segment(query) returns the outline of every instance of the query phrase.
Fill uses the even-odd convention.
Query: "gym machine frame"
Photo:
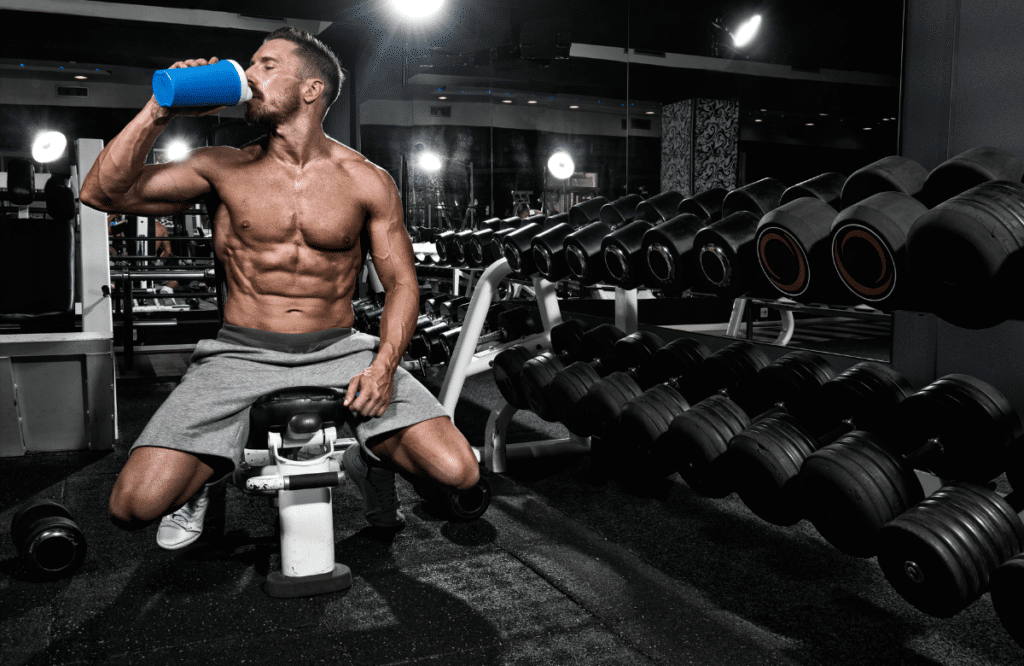
[[[23,333],[3,335],[0,342],[0,457],[20,456],[30,451],[50,451],[83,449],[109,450],[118,434],[112,311],[110,304],[110,276],[105,213],[80,204],[75,220],[78,250],[75,255],[75,289],[76,313],[81,315],[82,331],[51,333]],[[78,139],[75,144],[77,163],[72,166],[71,182],[76,198],[83,179],[103,148],[102,139]]]

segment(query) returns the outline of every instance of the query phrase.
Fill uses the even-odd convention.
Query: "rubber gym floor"
[[[597,477],[589,455],[513,462],[509,474],[490,477],[496,494],[486,516],[470,524],[451,523],[429,513],[404,481],[399,481],[409,524],[391,537],[364,526],[357,491],[349,484],[334,493],[337,559],[353,568],[354,585],[346,592],[297,600],[272,600],[260,590],[266,573],[279,567],[272,508],[229,487],[223,504],[211,510],[203,538],[188,549],[170,552],[155,546],[155,526],[133,534],[117,530],[106,518],[106,501],[129,446],[178,381],[173,377],[123,378],[118,385],[121,439],[113,452],[48,454],[0,460],[0,660],[5,664],[431,664],[730,665],[760,664],[1004,666],[1024,664],[1024,651],[1005,634],[987,595],[951,620],[938,620],[918,613],[891,590],[874,561],[851,558],[831,548],[807,523],[781,529],[760,521],[734,496],[714,501],[698,497],[677,477],[632,487]],[[90,551],[81,569],[70,579],[45,583],[28,581],[7,532],[17,505],[36,496],[63,502],[86,533]],[[455,420],[471,442],[481,442],[487,416],[498,395],[489,374],[467,380]],[[563,435],[561,428],[519,412],[510,429],[510,441],[528,441]],[[427,376],[422,380],[437,392],[442,377]]]

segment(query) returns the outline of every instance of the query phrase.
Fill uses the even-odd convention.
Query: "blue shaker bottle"
[[[248,85],[244,71],[238,63],[232,60],[221,60],[216,63],[202,66],[159,70],[153,73],[152,84],[153,92],[159,104],[165,107],[228,106],[248,101],[252,98],[252,92]]]

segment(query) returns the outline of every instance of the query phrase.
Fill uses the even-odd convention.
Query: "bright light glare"
[[[436,154],[428,152],[424,152],[419,159],[419,166],[426,171],[431,172],[435,172],[440,170],[442,165],[440,158]]]
[[[60,157],[65,151],[67,144],[66,136],[61,133],[56,131],[47,131],[38,135],[33,143],[32,152],[33,157],[37,162],[44,163],[50,162]]]
[[[761,15],[755,15],[743,23],[733,35],[734,45],[738,47],[743,47],[750,43],[756,34],[761,23]]]
[[[568,178],[574,173],[575,167],[574,163],[569,154],[564,151],[558,151],[551,156],[548,162],[548,167],[553,176],[558,179],[564,179]]]
[[[402,14],[411,18],[422,18],[434,13],[442,6],[444,0],[394,0],[394,4],[398,10]]]
[[[189,152],[189,147],[180,141],[170,143],[166,150],[166,158],[170,161],[175,161],[185,157]]]

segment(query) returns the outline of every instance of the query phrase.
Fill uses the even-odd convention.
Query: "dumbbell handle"
[[[246,480],[246,486],[248,490],[259,491],[299,490],[304,489],[330,487],[338,486],[344,478],[344,472],[324,472],[318,473],[280,476],[282,475],[255,476]]]
[[[934,456],[941,455],[944,450],[942,443],[938,438],[932,438],[925,444],[903,458],[904,464],[911,469],[915,469],[921,461],[926,460]]]
[[[843,435],[857,428],[851,417],[843,420],[836,426],[821,436],[817,438],[818,448],[828,445]],[[770,416],[778,414],[790,414],[784,402],[779,401],[771,407],[755,417],[751,419],[751,423],[756,423]],[[727,389],[721,389],[718,394],[728,397],[728,393]]]

